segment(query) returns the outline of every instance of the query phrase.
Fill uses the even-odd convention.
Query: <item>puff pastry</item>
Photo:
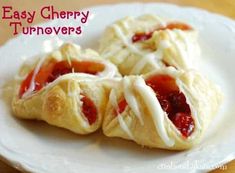
[[[21,118],[42,120],[52,125],[64,128],[79,134],[87,134],[95,131],[102,126],[103,133],[109,137],[118,137],[134,141],[143,146],[173,150],[181,150],[190,148],[198,143],[218,110],[223,97],[220,90],[211,82],[193,69],[196,68],[195,61],[200,57],[200,51],[197,41],[197,32],[189,25],[182,23],[163,19],[153,15],[144,15],[137,18],[128,17],[120,20],[107,28],[101,40],[100,49],[101,56],[91,49],[82,50],[78,45],[68,43],[63,45],[58,49],[32,63],[25,63],[17,75],[15,83],[15,91],[12,103],[12,109],[15,116]],[[120,78],[122,73],[124,77]]]
[[[152,15],[145,15],[135,18],[127,17],[116,22],[107,28],[100,41],[100,52],[103,57],[108,59],[117,66],[122,75],[139,74],[143,74],[167,66],[173,66],[178,69],[185,69],[196,68],[195,61],[200,57],[200,50],[197,41],[197,32],[190,26],[181,22],[172,21],[160,18],[160,17]]]
[[[158,70],[147,74],[143,76],[126,76],[111,90],[102,128],[105,135],[112,137],[120,137],[125,139],[132,140],[139,144],[144,146],[168,149],[173,150],[180,150],[190,148],[199,142],[205,130],[208,126],[211,120],[216,113],[220,104],[222,97],[220,90],[212,83],[197,72],[193,70],[182,72],[184,71],[177,71],[174,67],[169,67],[164,69]]]
[[[16,88],[12,104],[12,109],[16,117],[27,119],[34,119],[43,120],[50,124],[68,129],[76,133],[85,134],[93,132],[100,127],[102,122],[107,96],[106,88],[102,81],[102,79],[119,76],[117,69],[114,65],[100,58],[98,54],[90,49],[82,50],[79,46],[72,44],[65,44],[59,48],[59,49],[40,59],[36,63],[29,65],[27,64],[23,65],[19,72],[18,77],[15,88]]]

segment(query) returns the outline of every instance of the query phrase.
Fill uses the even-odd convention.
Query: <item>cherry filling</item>
[[[147,33],[134,33],[136,34],[132,36],[132,41],[133,43],[147,40],[151,38],[153,33],[154,32],[151,32]]]
[[[34,78],[34,84],[33,82],[34,86],[35,84],[34,91],[37,91],[44,87],[44,85],[46,85],[47,84],[49,75],[52,73],[54,66],[55,62],[56,64],[55,60],[51,60],[47,65],[43,65],[39,70],[37,74],[36,74]],[[29,88],[31,84],[32,79],[34,74],[34,70],[32,70],[28,75],[25,80],[21,83],[20,91],[19,92],[19,96],[22,97],[22,96]]]
[[[82,107],[82,111],[85,116],[87,119],[90,125],[94,123],[95,123],[95,122],[97,118],[97,110],[95,105],[91,99],[86,96],[82,96],[84,97],[80,100],[83,102]]]
[[[175,29],[186,30],[184,31],[188,30],[192,30],[192,29],[189,25],[182,23],[176,22],[178,23],[170,23],[168,24],[164,27],[160,27],[156,29],[153,31],[146,33],[137,33],[132,36],[132,41],[133,43],[141,41],[143,41],[147,40],[151,38],[153,33],[154,33],[154,31],[164,30],[168,29],[172,30]]]
[[[52,82],[53,81],[60,76],[66,74],[74,72],[77,73],[86,73],[90,74],[95,75],[99,72],[103,71],[104,69],[104,65],[100,63],[93,62],[87,61],[74,61],[74,60],[69,63],[69,62],[65,60],[63,61],[57,62],[54,66],[53,70],[49,77],[48,78],[48,82]]]
[[[90,74],[95,75],[99,72],[103,71],[105,67],[104,66],[103,64],[95,62],[87,61],[78,61],[72,60],[71,63],[65,60],[57,62],[54,60],[52,60],[46,64],[43,65],[35,76],[34,78],[34,82],[35,88],[34,86],[34,91],[38,91],[39,90],[49,83],[52,82],[60,76],[66,74],[74,72],[77,73],[86,73]],[[29,89],[32,79],[34,73],[33,69],[28,75],[24,81],[22,82],[19,93],[20,97]]]
[[[158,99],[163,110],[167,113],[168,117],[182,134],[182,136],[187,137],[191,135],[194,129],[195,125],[191,115],[191,111],[189,106],[186,101],[186,99],[183,93],[179,91],[179,89],[175,82],[175,79],[167,75],[156,75],[151,77],[146,80],[146,84],[152,88],[156,94],[156,96]]]
[[[146,84],[152,88],[156,94],[156,96],[158,99],[163,110],[167,113],[168,117],[182,134],[182,136],[187,137],[191,135],[194,129],[194,122],[191,115],[191,111],[189,106],[186,101],[186,99],[183,93],[179,91],[179,89],[175,82],[175,80],[171,77],[167,75],[156,75],[151,77],[146,80]],[[118,113],[121,114],[125,109],[127,105],[127,103],[125,99],[121,99],[119,103],[118,104]]]
[[[121,114],[126,108],[127,107],[127,103],[125,99],[126,98],[122,99],[121,100],[118,104],[118,108],[116,112],[115,110],[115,115]]]
[[[67,60],[56,62],[55,60],[51,60],[51,61],[41,67],[38,72],[35,76],[34,75],[34,70],[31,71],[23,82],[22,82],[19,93],[19,96],[22,97],[25,92],[30,88],[31,82],[33,79],[33,75],[34,77],[34,86],[35,86],[33,91],[38,91],[49,83],[52,82],[60,76],[66,74],[74,72],[77,73],[86,73],[94,75],[104,70],[105,66],[103,64],[95,62],[87,61],[78,61],[72,60],[70,64]],[[85,96],[81,99],[82,103],[83,101],[82,110],[87,119],[89,123],[89,124],[93,124],[96,121],[97,117],[97,111],[95,105],[92,101],[91,99],[86,96]]]

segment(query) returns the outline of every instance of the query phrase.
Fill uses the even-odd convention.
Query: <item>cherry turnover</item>
[[[180,132],[181,132],[182,136],[186,138],[192,134],[195,125],[192,117],[190,108],[186,101],[186,99],[183,93],[179,91],[179,89],[175,82],[175,79],[167,75],[161,74],[159,75],[155,75],[150,77],[146,80],[146,84],[151,87],[154,91],[159,102],[163,110],[167,113],[168,117]],[[119,115],[124,111],[128,104],[127,103],[125,99],[122,99],[118,104],[118,110]]]
[[[179,23],[179,22],[177,23],[170,23],[168,24],[164,27],[160,27],[156,29],[153,31],[146,33],[135,33],[132,37],[132,42],[134,43],[147,40],[151,38],[155,30],[156,31],[157,31],[169,29],[169,30],[178,29],[186,31],[187,30],[192,30],[192,28],[190,26],[183,23]]]
[[[33,70],[27,75],[26,79],[22,82],[19,93],[19,96],[22,97],[25,92],[29,89],[32,82],[34,82],[35,88],[34,86],[34,91],[38,91],[48,84],[48,83],[52,82],[62,75],[74,72],[75,73],[86,73],[94,75],[104,70],[104,65],[100,63],[88,61],[78,61],[72,60],[70,63],[66,60],[60,61],[58,62],[54,60],[52,60],[45,64],[41,67],[36,75],[34,75],[34,70]],[[81,96],[83,96],[81,100],[83,102],[82,109],[83,113],[86,117],[90,125],[94,123],[96,121],[97,117],[97,110],[95,106],[95,105],[91,99],[84,95]],[[34,77],[34,81],[32,81],[33,75]]]

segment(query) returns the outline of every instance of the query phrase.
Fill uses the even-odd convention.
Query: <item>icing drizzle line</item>
[[[161,106],[151,87],[149,87],[141,76],[138,77],[134,79],[134,81],[129,77],[124,77],[122,85],[123,85],[124,90],[124,96],[129,106],[135,115],[140,120],[142,113],[141,105],[139,105],[139,104],[135,95],[134,96],[134,91],[138,93],[143,98],[141,99],[146,100],[149,102],[146,105],[153,120],[156,129],[160,137],[166,145],[170,147],[174,145],[175,141],[173,140],[175,139],[168,136],[167,127],[164,125],[167,123],[165,123],[167,115],[166,114],[161,107]],[[201,129],[201,123],[196,111],[190,105],[194,105],[194,100],[192,100],[197,94],[196,90],[192,92],[190,92],[187,86],[180,80],[179,75],[175,69],[173,68],[169,68],[164,70],[165,73],[175,78],[177,84],[180,89],[183,93],[187,93],[189,95],[193,95],[190,97],[186,97],[186,102],[189,104],[190,108],[193,113],[192,115],[196,125],[195,127],[198,129]],[[125,132],[129,134],[131,132],[130,131],[126,125],[124,128],[123,122],[119,122],[121,127]],[[114,106],[115,110],[117,110],[117,98],[115,97],[109,98],[113,100],[114,100],[116,106]],[[138,106],[138,110],[136,114],[135,108],[137,106]],[[190,137],[191,138],[196,135],[196,132]],[[138,116],[138,112],[140,112],[140,117]],[[133,87],[129,88],[131,84],[132,86]],[[118,117],[122,115],[117,114],[119,115]]]
[[[166,130],[164,121],[165,121],[166,114],[162,109],[160,104],[158,100],[155,96],[155,94],[152,90],[151,87],[147,86],[143,78],[142,77],[138,77],[134,82],[130,81],[130,78],[126,77],[124,77],[123,81],[124,95],[126,102],[127,100],[128,105],[137,117],[142,125],[144,124],[139,108],[142,105],[138,105],[138,102],[133,92],[130,88],[132,83],[135,89],[140,95],[143,99],[143,100],[147,100],[150,101],[146,105],[153,120],[156,129],[159,135],[166,145],[170,147],[174,145],[174,140],[169,138],[168,134]],[[117,112],[117,116],[120,126],[126,133],[131,139],[135,139],[131,133],[130,129],[128,129],[128,128],[119,112],[117,111],[118,109],[117,98],[113,89],[112,91],[109,98],[112,106]]]
[[[126,124],[125,121],[124,122],[122,115],[121,117],[118,111],[117,112],[117,118],[119,123],[121,127],[126,133],[129,137],[130,139],[134,140],[134,136],[133,135]],[[118,107],[116,94],[113,88],[110,94],[109,99],[111,104],[114,108],[114,110],[117,110]]]
[[[128,40],[122,31],[120,27],[116,24],[115,24],[111,27],[113,27],[117,35],[122,41],[125,46],[132,52],[138,55],[143,57],[135,64],[130,73],[132,74],[136,74],[140,72],[144,67],[147,63],[149,63],[153,65],[154,67],[159,68],[162,63],[158,60],[161,60],[162,59],[164,55],[163,51],[167,48],[173,45],[179,54],[181,58],[183,61],[183,65],[186,66],[190,66],[190,65],[187,60],[187,55],[189,55],[189,51],[188,48],[190,47],[188,42],[185,36],[182,32],[176,32],[178,31],[177,29],[175,33],[183,40],[183,44],[184,44],[186,48],[185,49],[187,50],[182,50],[184,49],[182,44],[176,43],[175,44],[174,38],[175,40],[174,34],[173,36],[172,31],[166,30],[166,34],[169,36],[170,40],[171,41],[165,40],[161,41],[158,48],[155,52],[149,53],[145,53],[137,48],[137,47]],[[125,21],[125,26],[127,25]]]
[[[140,111],[138,103],[135,97],[133,91],[129,88],[131,87],[131,83],[129,79],[127,78],[129,77],[124,77],[123,81],[124,95],[125,98],[128,104],[131,108],[132,110],[139,120],[142,126],[143,124],[144,126],[144,123],[141,115],[141,111]]]
[[[163,111],[159,102],[151,88],[152,87],[147,86],[143,78],[139,77],[138,77],[134,84],[134,85],[136,89],[144,100],[149,100],[148,104],[146,104],[146,105],[149,110],[149,112],[153,118],[154,124],[159,135],[166,145],[170,147],[174,145],[174,140],[170,138],[169,137],[166,130],[164,120],[165,122],[166,113]]]

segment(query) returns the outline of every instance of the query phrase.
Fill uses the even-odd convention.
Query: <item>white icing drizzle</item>
[[[154,60],[153,60],[154,58],[154,54],[152,53],[147,53],[147,54],[140,50],[131,43],[130,43],[129,39],[128,41],[120,28],[117,24],[114,24],[113,27],[115,31],[118,36],[122,41],[127,48],[132,52],[138,55],[144,57],[139,60],[143,62],[137,63],[137,64],[138,65],[134,66],[134,70],[132,71],[137,71],[137,72],[139,71],[144,67],[146,63],[150,63],[154,66],[158,68],[159,68],[159,67],[158,63]],[[133,74],[135,73],[130,73]]]
[[[124,28],[125,28],[128,32],[130,28],[127,22],[123,20],[122,23]],[[132,18],[131,17],[131,19],[132,19]]]
[[[189,41],[188,37],[184,31],[176,29],[178,30],[175,30],[175,31],[181,39],[183,42],[184,43],[187,55],[186,59],[190,58],[190,61],[187,61],[187,62],[188,67],[192,67],[194,66],[195,68],[196,64],[194,64],[194,57],[197,58],[200,54],[200,49],[197,43],[190,41]],[[189,32],[191,32],[190,30]]]
[[[23,94],[22,98],[29,97],[27,96],[31,95],[35,88],[35,78],[39,71],[45,59],[45,56],[42,57],[44,58],[40,58],[39,61],[36,66],[33,73],[31,81],[30,80],[30,85],[27,91]]]
[[[105,68],[101,73],[100,71],[97,75],[101,77],[104,76],[108,78],[109,77],[110,78],[114,77],[117,73],[117,69],[116,66],[111,63],[103,61],[103,63],[101,60],[101,64],[102,62],[105,66]]]
[[[174,145],[175,141],[171,138],[168,135],[167,130],[165,126],[165,122],[167,115],[162,109],[160,104],[158,100],[155,96],[155,94],[151,87],[147,86],[143,78],[138,76],[133,85],[133,86],[131,86],[131,82],[128,77],[124,77],[123,80],[124,95],[129,107],[130,107],[137,117],[138,119],[138,112],[140,112],[141,105],[138,105],[138,103],[133,92],[128,88],[134,86],[135,90],[139,93],[143,100],[147,101],[146,105],[153,120],[156,129],[159,135],[165,144],[170,147]],[[181,81],[179,77],[181,72],[178,72],[175,68],[171,67],[169,67],[165,69],[164,68],[162,72],[171,76],[176,80],[176,83],[179,88],[179,90],[185,94],[187,93],[186,101],[189,105],[192,112],[192,116],[195,122],[195,128],[200,129],[201,129],[201,122],[200,118],[197,113],[197,112],[191,105],[199,104],[197,102],[197,100],[192,99],[198,96],[195,96],[199,93],[201,93],[195,90],[188,87]],[[131,136],[128,131],[130,131],[123,120],[123,119],[119,120],[118,120],[122,129],[128,134]],[[112,105],[116,105],[113,107],[117,108],[117,100],[116,96],[110,96],[110,101],[113,101]],[[196,135],[196,131],[187,139],[191,140]],[[136,111],[136,107],[137,107],[137,114]],[[141,115],[140,113],[140,117],[142,118]]]
[[[165,49],[169,47],[170,45],[168,41],[164,40],[162,41],[161,41],[158,48],[155,52],[144,55],[144,58],[141,58],[135,65],[132,69],[130,73],[133,74],[139,74],[144,67],[147,63],[150,63],[157,69],[161,68],[160,63],[161,65],[161,61],[160,61],[163,57],[164,56],[163,51]],[[155,62],[160,62],[158,63]]]
[[[180,29],[176,29],[175,31],[180,37],[184,43],[185,47],[186,47],[186,51],[188,55],[189,58],[190,56],[189,57],[190,50],[189,52],[190,48],[190,44],[189,41],[186,36],[184,32],[181,30]]]
[[[118,115],[117,118],[119,123],[121,127],[127,134],[130,138],[130,139],[134,140],[134,137],[132,133],[131,132],[123,119],[124,118],[120,115]]]
[[[153,52],[152,54],[150,54],[146,55],[137,62],[132,69],[130,73],[131,74],[137,74],[144,68],[147,63],[151,62],[151,64],[153,64],[157,69],[160,68],[158,64],[154,63],[155,59],[155,56]]]
[[[130,139],[134,140],[134,137],[130,130],[123,119],[123,118],[119,113],[117,110],[117,118],[121,128],[122,128],[124,132],[128,135]],[[116,93],[115,92],[113,88],[112,90],[109,97],[110,102],[114,109],[115,110],[119,109],[118,108]]]
[[[110,51],[104,52],[103,54],[103,58],[108,59],[106,58],[110,57],[120,51],[122,49],[121,45],[120,47],[116,46],[112,52]]]
[[[169,137],[165,127],[165,122],[164,124],[166,114],[162,109],[160,104],[158,100],[155,96],[155,94],[151,88],[152,87],[147,86],[143,78],[139,77],[138,77],[134,84],[135,87],[138,92],[145,101],[149,101],[148,102],[146,105],[149,110],[149,112],[151,115],[153,119],[154,124],[159,135],[165,144],[170,147],[174,145],[175,141]]]
[[[74,98],[74,102],[77,103],[77,106],[73,107],[76,109],[76,112],[79,112],[80,115],[83,115],[81,111],[81,109],[79,109],[83,103],[81,102],[81,98],[82,96],[80,94],[80,88],[77,88],[72,91],[71,90],[71,84],[72,80],[69,80],[68,83],[68,95],[70,98],[71,96],[73,100]],[[85,128],[88,128],[90,126],[86,118],[86,117],[81,116],[77,116],[77,118],[81,120],[82,119],[86,119],[86,121],[79,121],[81,122],[81,126]]]
[[[133,51],[132,52],[143,56],[144,54],[137,48],[131,43],[130,43],[129,39],[128,41],[120,28],[117,24],[115,24],[111,27],[113,27],[115,31],[119,38],[121,38],[121,39],[125,46],[129,48],[129,50]]]
[[[148,63],[152,64],[155,68],[159,68],[160,61],[163,57],[163,50],[171,46],[174,46],[179,54],[179,55],[182,60],[184,66],[186,67],[190,67],[193,65],[188,60],[191,56],[190,54],[191,48],[190,44],[185,35],[181,30],[176,30],[178,29],[172,30],[173,31],[167,29],[165,31],[168,35],[170,39],[170,43],[168,40],[164,40],[160,42],[157,51],[156,51],[152,53],[144,53],[146,52],[140,50],[126,38],[125,34],[122,31],[120,27],[116,24],[114,24],[113,27],[117,35],[122,41],[123,43],[131,52],[143,57],[139,59],[139,60],[132,69],[130,73],[131,74],[136,74],[140,73],[147,63]],[[173,34],[173,32],[178,35],[181,39],[183,43],[182,43],[176,40],[178,39]],[[128,26],[126,22],[122,22],[124,27],[124,28],[128,28]],[[163,26],[167,25],[165,24],[167,23],[162,23]],[[112,55],[116,53],[116,51],[111,53],[113,54]],[[106,57],[108,57],[107,54]],[[111,54],[110,52],[109,55]]]
[[[28,97],[33,94],[33,92],[35,89],[35,79],[43,64],[45,59],[45,55],[44,57],[39,59],[39,61],[36,66],[33,73],[32,78],[30,82],[30,85],[28,89],[22,96],[23,99]],[[103,62],[101,61],[105,66],[105,69],[101,72],[98,73],[97,76],[102,77],[110,78],[114,77],[117,73],[117,68],[111,63],[104,61]],[[85,73],[79,73],[80,76],[95,76]],[[16,76],[15,78],[19,80],[20,78],[20,76]],[[74,69],[72,69],[72,73],[74,73]],[[27,74],[25,78],[24,76],[24,80],[27,76]],[[51,83],[47,84],[47,85],[51,84]],[[100,64],[100,61],[96,61],[99,62]],[[60,75],[59,79],[61,77]],[[76,74],[78,74],[77,72]],[[64,76],[63,74],[62,76]],[[53,83],[55,82],[51,82]]]
[[[190,90],[189,87],[186,86],[181,80],[177,79],[176,80],[177,86],[179,87],[181,92],[186,93],[188,94],[186,95],[190,95],[190,97],[186,97],[186,101],[188,105],[190,105],[190,109],[192,112],[192,116],[194,120],[195,124],[198,129],[201,129],[200,117],[198,116],[197,111],[194,110],[191,106],[192,105],[196,105],[198,101],[193,99],[194,98],[198,97],[198,94],[200,94],[200,92],[195,92],[192,87]],[[201,99],[203,97],[202,95]],[[207,104],[205,103],[204,103],[205,105]]]
[[[77,91],[75,90],[71,91],[71,80],[69,80],[68,83],[68,96],[70,97],[74,97],[77,93]]]
[[[175,40],[177,40],[173,34],[174,31],[173,31],[166,29],[165,31],[168,35],[170,38],[171,42],[174,46],[179,54],[180,57],[185,67],[190,67],[190,65],[188,59],[189,57],[187,55],[187,51],[184,50],[182,43],[181,43],[177,41]],[[188,44],[187,43],[185,40],[185,37],[182,37],[182,38],[184,41],[184,43]],[[188,47],[187,45],[186,47]]]
[[[70,73],[63,75],[59,77],[55,80],[47,85],[42,89],[47,90],[53,87],[59,83],[60,82],[64,80],[72,80],[70,79],[76,80],[80,82],[93,82],[91,83],[95,82],[100,81],[104,82],[102,81],[106,80],[110,80],[110,78],[104,77],[98,77],[90,74],[84,73]],[[110,81],[115,82],[119,81],[122,79],[120,78],[114,78]]]
[[[116,54],[114,59],[115,63],[115,64],[119,65],[120,64],[124,61],[126,60],[126,59],[130,54],[130,52],[128,51],[123,50],[121,51]]]
[[[192,98],[197,98],[199,93],[201,92],[196,91],[193,87],[191,88],[185,85],[179,77],[179,76],[181,72],[178,72],[175,68],[171,67],[167,67],[169,68],[163,69],[163,71],[164,73],[169,75],[175,79],[176,83],[179,88],[180,91],[185,94],[186,98],[186,102],[190,107],[191,112],[192,110],[192,116],[195,122],[195,127],[199,129],[203,128],[201,127],[202,119],[201,121],[200,117],[197,112],[192,105],[197,105],[198,103],[198,101]],[[204,102],[203,105],[206,105],[206,102]],[[192,71],[189,72],[192,73]],[[202,95],[201,98],[203,97]]]
[[[124,77],[123,81],[124,95],[125,98],[128,104],[128,105],[132,110],[139,120],[141,125],[144,125],[143,118],[142,120],[141,112],[139,108],[138,101],[137,101],[135,96],[134,95],[133,91],[131,90],[132,84],[131,86],[131,82],[128,77]]]
[[[102,78],[97,78],[97,76],[92,75],[84,73],[69,73],[64,75],[63,75],[59,77],[55,80],[47,85],[42,89],[47,90],[53,87],[59,83],[64,80],[69,80],[73,79],[74,80],[78,80],[80,82],[95,81],[98,79],[101,79],[99,80],[104,79]],[[69,93],[72,95],[73,95],[73,93]]]

